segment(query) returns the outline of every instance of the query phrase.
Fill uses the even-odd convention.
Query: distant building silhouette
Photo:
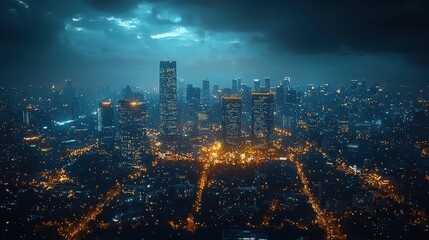
[[[109,98],[100,102],[97,110],[98,114],[98,127],[97,127],[99,135],[99,142],[101,149],[107,152],[112,153],[114,149],[115,132],[114,119],[114,110],[112,102]]]
[[[270,144],[271,139],[274,128],[274,98],[275,94],[272,92],[252,92],[252,111],[251,130],[251,134],[253,146],[257,148],[268,148]]]
[[[222,97],[222,136],[225,148],[232,150],[238,150],[241,145],[241,98],[234,96],[230,97],[224,96],[226,97]]]

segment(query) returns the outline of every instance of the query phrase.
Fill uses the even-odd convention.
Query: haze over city
[[[269,1],[117,0],[2,0],[0,4],[0,239],[146,239],[235,240],[318,239],[333,240],[356,239],[429,239],[429,44],[429,5],[424,1]]]
[[[113,0],[43,1],[29,1],[5,0],[0,3],[0,77],[3,84],[58,83],[66,79],[72,79],[77,84],[107,84],[118,88],[123,82],[151,89],[157,87],[157,61],[171,59],[179,61],[178,77],[190,83],[196,83],[206,77],[219,84],[240,77],[246,81],[267,76],[279,81],[285,76],[293,76],[296,84],[319,83],[329,82],[334,85],[345,84],[351,79],[366,79],[369,83],[381,82],[393,87],[404,83],[415,86],[422,86],[427,82],[429,47],[427,1],[332,1],[328,3],[320,1],[295,2],[291,1],[143,1],[136,0],[118,1]]]

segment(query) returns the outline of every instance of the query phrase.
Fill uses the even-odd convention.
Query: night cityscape
[[[224,240],[343,239],[429,239],[429,36],[429,5],[422,1],[353,1],[349,2],[335,1],[325,5],[318,1],[299,3],[275,1],[131,1],[97,0],[59,1],[3,0],[0,6],[0,239],[209,239]]]

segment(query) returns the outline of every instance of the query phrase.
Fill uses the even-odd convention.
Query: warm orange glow
[[[40,139],[39,138],[39,136],[34,136],[30,137],[24,137],[24,140],[27,141],[32,141]]]
[[[136,101],[132,101],[128,104],[130,104],[130,106],[134,107],[138,105],[138,102]]]
[[[29,103],[26,107],[27,110],[32,110],[33,108],[34,107],[30,104]]]
[[[101,105],[108,106],[112,104],[110,100],[108,101],[104,101],[100,102],[103,104]]]

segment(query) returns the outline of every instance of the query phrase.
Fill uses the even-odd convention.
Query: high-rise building
[[[146,113],[145,104],[136,100],[119,100],[118,109],[119,124],[120,142],[120,146],[121,156],[129,160],[131,164],[137,164],[141,161],[148,144],[146,128],[146,121],[147,117]]]
[[[209,116],[210,110],[210,103],[211,105],[210,98],[210,89],[209,80],[204,78],[203,83],[201,101],[201,109],[199,113],[198,114],[198,131],[201,136],[205,138],[208,137],[209,131],[210,133],[210,120]]]
[[[241,78],[237,78],[238,92],[241,92],[242,87],[242,83]]]
[[[197,132],[198,122],[198,115],[200,111],[200,103],[201,89],[197,87],[195,87],[191,84],[188,84],[186,90],[186,123],[188,132],[192,133],[194,136]]]
[[[283,81],[282,81],[281,85],[283,85],[285,89],[285,91],[289,90],[291,87],[291,78],[289,77],[284,77]]]
[[[100,147],[105,151],[110,153],[113,152],[114,146],[115,131],[114,122],[114,111],[112,102],[109,98],[100,102],[97,110],[98,114],[98,128]]]
[[[239,150],[241,143],[241,98],[234,96],[228,96],[222,97],[222,134],[223,142],[226,149],[233,150]]]
[[[123,95],[124,99],[132,99],[132,92],[130,84],[129,86],[128,84],[124,90],[123,88]]]
[[[210,122],[216,125],[220,125],[221,123],[221,108],[222,110],[221,103],[221,90],[219,90],[219,86],[218,84],[214,84],[213,86],[212,95],[212,105],[210,113]]]
[[[254,79],[254,89],[253,90],[257,92],[260,91],[260,80],[258,79]]]
[[[160,94],[160,129],[161,135],[166,141],[170,140],[174,140],[178,133],[178,122],[177,99],[177,88],[176,65],[176,61],[160,61],[160,84],[159,88]]]
[[[298,101],[297,97],[297,93],[296,91],[291,89],[292,90],[290,90],[286,92],[286,96],[284,108],[283,127],[288,129],[290,130],[295,128],[297,123],[297,105]]]
[[[232,82],[232,90],[233,94],[237,94],[238,92],[238,83],[237,79],[233,79]]]
[[[36,112],[39,110],[32,105],[33,104],[28,104],[23,111],[23,121],[24,125],[30,129],[35,129],[36,121]]]
[[[283,119],[285,111],[285,88],[283,84],[277,86],[275,92],[276,92],[275,97],[275,113],[276,111],[275,120],[275,126],[282,128],[284,127],[283,124]]]
[[[201,104],[202,102],[203,107],[208,107],[210,103],[210,84],[208,79],[204,79],[202,83]]]
[[[79,116],[78,101],[79,100],[75,89],[74,89],[72,85],[72,81],[68,79],[69,80],[65,80],[65,87],[60,91],[61,104],[59,109],[60,113],[59,115],[59,119],[64,120],[76,119]]]
[[[251,134],[252,140],[254,147],[259,148],[268,148],[270,144],[274,128],[274,92],[252,92],[252,109]]]
[[[269,77],[266,77],[264,81],[265,81],[265,91],[270,91],[271,89],[271,81]]]

